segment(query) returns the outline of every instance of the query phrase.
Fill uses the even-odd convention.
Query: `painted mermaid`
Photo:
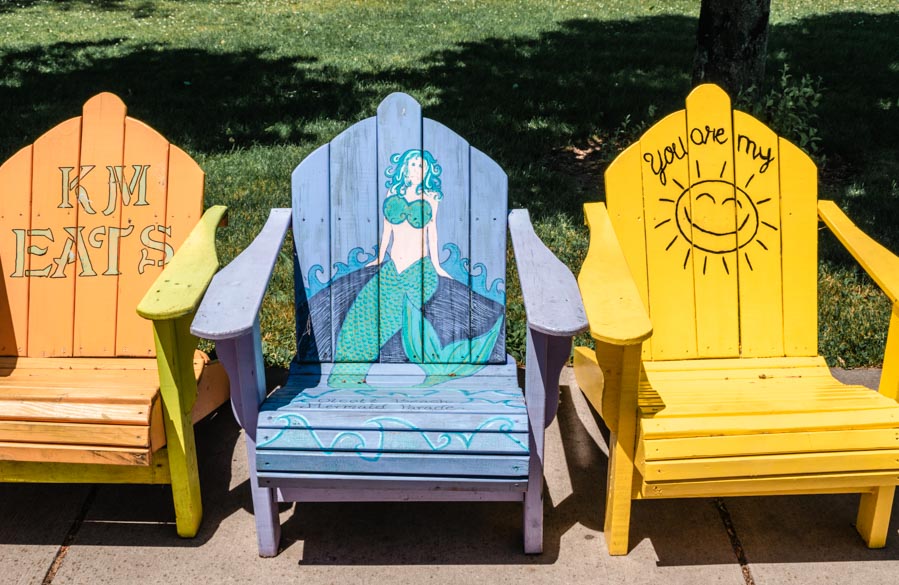
[[[368,266],[379,266],[377,277],[373,278],[360,290],[345,317],[337,337],[334,359],[336,363],[329,380],[331,386],[358,386],[366,383],[357,366],[347,365],[376,362],[379,357],[372,353],[375,338],[380,349],[399,332],[407,361],[418,364],[426,375],[423,385],[438,383],[447,375],[468,376],[484,366],[497,340],[504,318],[500,315],[490,330],[480,336],[443,345],[434,327],[422,314],[422,307],[435,295],[441,278],[453,279],[439,262],[437,219],[440,202],[443,198],[440,176],[442,169],[430,152],[412,149],[390,156],[390,164],[385,171],[387,192],[383,204],[382,234],[377,256]]]

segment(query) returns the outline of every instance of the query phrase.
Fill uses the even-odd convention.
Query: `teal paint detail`
[[[377,257],[377,247],[375,246],[370,253],[364,251],[362,247],[355,247],[348,254],[346,263],[340,262],[333,263],[333,276],[324,282],[319,279],[319,275],[324,274],[324,269],[320,264],[316,264],[310,267],[308,271],[306,281],[307,285],[304,287],[307,299],[330,286],[334,281],[358,270],[364,267]]]
[[[274,436],[257,444],[257,449],[269,448],[289,430],[306,430],[319,450],[327,455],[332,455],[337,452],[355,452],[361,459],[371,462],[377,462],[385,452],[385,445],[389,431],[403,431],[410,430],[417,433],[427,447],[433,452],[444,451],[455,444],[469,451],[473,441],[479,432],[491,432],[505,437],[520,449],[522,454],[528,454],[528,446],[510,433],[514,425],[511,419],[500,416],[495,416],[485,420],[471,432],[449,431],[437,431],[436,442],[412,422],[395,417],[375,417],[365,421],[364,425],[372,425],[372,431],[378,432],[376,446],[369,446],[360,432],[348,431],[341,431],[326,445],[304,416],[296,414],[285,414],[275,419],[286,424]],[[385,426],[390,423],[400,427]],[[409,450],[407,445],[403,450]],[[294,426],[295,421],[299,426]]]
[[[393,224],[400,224],[407,220],[412,227],[417,229],[421,229],[432,219],[433,213],[430,203],[423,199],[414,200],[410,202],[406,200],[403,196],[393,195],[386,198],[383,205],[384,216],[387,221]]]
[[[442,172],[442,168],[437,162],[434,156],[428,150],[410,149],[402,153],[395,153],[389,157],[391,165],[385,169],[385,175],[388,179],[385,184],[389,194],[403,197],[407,195],[406,191],[413,181],[409,176],[410,172],[418,172],[419,167],[414,163],[417,158],[420,162],[422,175],[413,195],[420,196],[427,192],[435,199],[439,201],[443,198],[442,185],[439,177]]]
[[[505,306],[506,297],[503,278],[496,278],[488,285],[488,276],[486,266],[482,263],[476,263],[472,268],[470,259],[462,257],[460,248],[455,243],[447,243],[441,248],[449,253],[449,257],[445,260],[441,260],[440,265],[458,282],[468,283],[472,291]]]
[[[520,392],[497,390],[469,390],[454,388],[445,388],[435,389],[433,385],[425,386],[417,383],[403,391],[394,388],[387,389],[354,386],[350,388],[340,388],[330,387],[323,391],[316,393],[314,389],[306,389],[291,400],[289,404],[300,404],[313,403],[323,398],[336,400],[347,394],[352,398],[367,398],[372,400],[394,397],[409,399],[425,399],[432,396],[445,395],[449,392],[457,392],[464,400],[459,404],[484,403],[496,405],[502,404],[507,407],[525,409]]]

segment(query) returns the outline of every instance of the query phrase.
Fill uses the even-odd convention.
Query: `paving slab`
[[[160,486],[101,486],[75,538],[53,579],[52,584],[145,583],[244,583],[257,580],[288,580],[309,585],[321,583],[439,583],[482,582],[668,584],[722,583],[740,585],[746,583],[712,500],[672,500],[635,503],[630,555],[611,558],[607,553],[602,531],[607,455],[606,443],[597,420],[580,393],[564,385],[559,415],[547,433],[545,553],[531,557],[522,553],[522,506],[514,503],[316,503],[282,506],[282,550],[277,558],[263,560],[257,556],[243,439],[227,408],[196,427],[206,516],[196,539],[179,539],[175,534],[169,487]],[[20,543],[7,536],[0,541],[0,558],[5,566],[17,548],[44,545],[54,550],[65,534],[59,531]],[[7,505],[11,510],[29,501],[24,491],[14,491]],[[38,561],[28,582],[40,583],[49,566]],[[9,534],[13,520],[6,515],[0,517],[0,534]],[[60,502],[56,508],[61,517],[79,504]]]

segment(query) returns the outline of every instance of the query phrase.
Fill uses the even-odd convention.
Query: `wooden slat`
[[[56,370],[60,371],[83,370],[136,370],[157,371],[156,359],[87,358],[62,359],[37,357],[19,358],[6,358],[0,357],[0,375],[7,375],[7,372],[14,370]],[[195,360],[195,370],[199,367]]]
[[[34,357],[71,356],[74,315],[74,279],[69,262],[74,262],[75,248],[66,250],[68,236],[63,228],[77,225],[76,208],[80,207],[79,197],[88,196],[81,193],[78,181],[79,173],[90,172],[102,172],[103,169],[79,170],[81,121],[80,116],[62,123],[43,135],[34,143],[33,156],[32,193],[46,194],[32,199],[31,222],[32,231],[28,247],[31,267],[27,273],[30,277],[28,324],[28,355]]]
[[[506,174],[498,164],[473,146],[470,152],[471,173],[470,200],[470,234],[471,266],[473,271],[477,271],[478,264],[483,266],[482,272],[473,272],[471,282],[473,286],[475,280],[483,280],[484,286],[492,290],[505,289],[506,263],[506,223],[508,203],[508,179]],[[506,362],[505,337],[506,325],[504,321],[498,335],[498,342],[486,363],[497,364]],[[502,299],[506,298],[503,292]]]
[[[322,472],[345,474],[372,474],[429,475],[448,475],[464,477],[526,477],[528,468],[528,456],[472,455],[451,455],[387,453],[373,461],[365,459],[356,454],[335,453],[331,455],[313,452],[271,451],[257,450],[256,464],[259,471],[270,472],[275,471]]]
[[[363,254],[373,253],[379,242],[379,192],[382,188],[377,159],[377,124],[373,117],[356,124],[333,139],[330,146],[330,260],[331,264],[345,263],[352,252],[358,247]],[[343,334],[341,316],[336,309],[343,303],[335,296],[339,293],[331,289],[331,316],[333,359],[337,362],[375,362],[378,356],[378,321],[374,317],[376,306],[371,306],[372,316],[364,319],[365,334],[361,334],[362,325],[352,324]],[[346,290],[355,295],[364,285],[365,273],[360,269],[346,276]],[[325,270],[324,278],[329,279],[333,273],[329,265]],[[369,286],[378,287],[376,278]]]
[[[205,175],[201,168],[190,156],[177,146],[172,144],[169,148],[167,190],[165,226],[172,226],[171,236],[166,235],[164,242],[176,251],[190,233],[191,228],[198,223],[202,216]]]
[[[471,432],[489,418],[501,418],[503,423],[507,424],[511,432],[522,432],[527,430],[527,418],[521,409],[515,411],[511,409],[504,412],[498,409],[486,410],[445,408],[436,412],[430,412],[406,408],[402,405],[395,409],[388,408],[371,411],[359,410],[336,413],[332,410],[309,408],[297,408],[287,411],[264,411],[259,414],[258,428],[283,428],[290,424],[294,426],[305,425],[311,428],[342,430],[372,428],[372,420],[380,417],[401,416],[414,421],[416,426],[423,431]],[[303,419],[302,423],[297,422],[300,418],[290,415],[300,415]]]
[[[153,455],[151,464],[146,466],[40,462],[24,461],[0,461],[0,476],[6,482],[49,483],[116,483],[171,484],[167,453],[163,450]]]
[[[647,461],[641,471],[647,482],[664,481],[691,480],[703,478],[735,478],[759,476],[791,475],[861,471],[893,471],[899,473],[899,448],[888,450],[812,453],[799,453],[752,456],[737,456],[659,461]]]
[[[789,276],[784,279],[783,297],[784,331],[784,348],[786,356],[808,356],[817,354],[817,247],[814,243],[817,237],[816,203],[817,199],[817,169],[809,157],[794,145],[780,137],[779,142],[780,168],[782,247],[783,252],[782,263],[783,274]]]
[[[0,420],[0,442],[15,443],[33,443],[131,447],[141,447],[146,448],[150,446],[150,427],[141,425],[121,425],[99,424],[29,422]]]
[[[776,356],[784,355],[783,342],[783,283],[781,238],[782,227],[781,223],[780,156],[776,134],[756,119],[739,111],[734,111],[735,184],[744,206],[740,211],[748,217],[747,229],[754,225],[755,236],[746,240],[741,236],[739,254],[741,352],[745,357]],[[814,239],[805,244],[814,248]]]
[[[146,466],[150,464],[151,458],[148,449],[132,448],[121,448],[94,446],[46,444],[28,443],[0,443],[0,460],[11,461],[23,461],[57,463],[86,463],[97,464]]]
[[[643,193],[640,143],[635,143],[622,152],[608,167],[604,176],[609,218],[614,227],[614,231],[645,309],[649,309],[649,290],[647,270],[646,245],[643,198],[633,195]],[[643,357],[649,359],[652,355],[652,337],[643,342]],[[586,296],[590,291],[581,291]]]
[[[126,110],[124,103],[114,94],[102,93],[85,102],[82,120],[80,161],[82,168],[93,164],[94,170],[83,178],[81,185],[86,190],[86,198],[77,209],[77,233],[68,234],[73,239],[74,265],[67,270],[67,278],[73,278],[75,285],[73,356],[104,356],[115,355],[116,309],[119,270],[101,269],[104,263],[98,255],[91,256],[90,236],[102,230],[107,234],[103,241],[110,261],[120,258],[120,241],[112,237],[111,231],[120,229],[121,207],[120,195],[110,182],[111,167],[121,166],[124,147],[124,121]]]
[[[27,351],[29,278],[25,277],[26,271],[30,269],[30,256],[27,252],[30,240],[28,233],[31,227],[32,146],[28,145],[0,166],[0,183],[3,187],[3,195],[0,199],[0,282],[0,356],[25,356]]]
[[[290,380],[297,376],[328,376],[337,367],[341,368],[342,371],[355,374],[369,374],[395,378],[398,385],[402,385],[401,380],[420,378],[421,372],[418,366],[407,364],[345,364],[337,366],[333,363],[300,364],[293,361],[290,368]],[[505,378],[516,381],[518,367],[513,358],[508,357],[501,363],[486,365],[477,371],[477,376],[469,379],[483,381],[489,378]],[[0,367],[2,367],[2,358],[0,358]]]
[[[384,186],[391,174],[408,172],[415,183],[423,183],[424,162],[422,158],[422,125],[421,106],[407,94],[393,93],[378,106],[377,129],[378,219],[380,248],[390,247],[390,256],[393,261],[397,272],[413,283],[423,283],[423,267],[417,260],[425,255],[425,230],[414,228],[409,220],[394,224],[385,221],[383,206],[386,198],[391,195]],[[379,291],[378,314],[380,346],[403,327],[402,313],[405,296],[396,297],[382,284]],[[409,359],[403,350],[392,351],[381,346],[378,361],[387,363],[405,361]],[[422,333],[420,329],[416,336],[412,336],[405,342],[415,346],[417,355],[423,355]],[[419,311],[425,301],[422,297],[424,289],[419,284],[417,291],[405,291],[416,297],[410,299]],[[420,164],[414,170],[411,165],[398,158],[411,151],[415,152]],[[398,194],[410,202],[423,199],[423,193],[407,192]],[[384,272],[379,271],[379,282],[384,282]],[[419,208],[422,214],[418,220],[423,220],[423,208]],[[393,233],[391,238],[384,237],[388,233]],[[411,359],[420,362],[424,360]]]
[[[314,281],[327,282],[332,272],[330,237],[331,222],[330,211],[330,144],[325,144],[317,149],[303,160],[292,173],[291,187],[292,191],[293,238],[297,256],[295,283],[297,352],[300,361],[326,362],[333,359],[331,298],[329,291],[319,291],[314,288]],[[307,296],[306,291],[321,292],[316,302],[325,305],[313,315],[310,311],[310,300]]]
[[[322,445],[327,451],[346,452],[378,453],[407,452],[462,454],[473,453],[498,455],[509,453],[516,454],[527,453],[528,436],[526,431],[522,433],[475,432],[461,431],[452,434],[446,431],[420,432],[416,431],[324,430],[289,429],[284,431],[259,430],[257,450],[268,449],[306,451],[322,451]]]
[[[382,502],[436,502],[459,501],[492,502],[500,501],[521,502],[523,498],[522,493],[505,489],[499,490],[449,489],[445,490],[380,489],[376,487],[367,487],[362,489],[354,488],[335,489],[281,488],[277,490],[278,502],[292,501],[311,502],[345,502],[349,501]],[[485,486],[490,487],[494,484],[515,486],[524,482],[514,480],[495,480],[489,483],[485,482]],[[438,486],[444,483],[433,480],[432,485]]]
[[[694,293],[696,312],[697,351],[700,358],[739,356],[739,338],[737,258],[738,238],[746,228],[739,229],[742,215],[733,184],[734,161],[733,132],[730,98],[715,85],[700,85],[687,97],[686,104],[689,189],[683,196],[689,198],[689,204],[676,206],[677,224],[692,241]]]
[[[365,498],[365,493],[378,491],[378,496],[384,496],[384,490],[395,490],[398,495],[420,492],[468,492],[472,491],[503,492],[517,495],[517,499],[521,500],[521,493],[527,490],[527,479],[477,478],[464,478],[448,476],[439,477],[431,476],[426,477],[383,475],[307,474],[295,473],[272,473],[260,472],[258,476],[260,485],[266,487],[277,487],[281,490],[300,490],[307,492],[314,490],[348,492],[354,489],[355,501]],[[354,498],[344,497],[339,501],[354,501]],[[299,498],[295,501],[316,501],[312,499]],[[371,501],[385,501],[379,498]]]
[[[648,362],[643,362],[643,367],[648,371],[656,372],[675,371],[692,371],[696,370],[711,371],[751,369],[763,373],[770,369],[780,371],[792,368],[799,368],[816,367],[827,368],[826,363],[822,357],[816,356],[801,356],[781,358],[735,359],[720,359],[696,361],[692,360],[679,360]]]
[[[468,143],[457,134],[442,124],[426,118],[423,121],[422,137],[423,149],[434,157],[441,171],[439,176],[443,198],[434,205],[434,218],[424,229],[424,253],[430,256],[436,267],[441,259],[445,260],[451,256],[446,246],[451,245],[456,247],[461,258],[470,258],[470,149]],[[471,323],[470,274],[453,275],[468,288],[467,306],[424,305],[423,317],[433,324],[441,324],[441,329],[452,332],[445,342],[462,344],[464,355],[470,356]],[[438,364],[441,360],[437,356],[425,352],[425,362]]]
[[[21,400],[0,403],[0,419],[4,420],[51,421],[62,421],[133,425],[145,425],[149,424],[151,409],[150,401],[144,404],[112,404],[108,402],[72,402],[62,403],[34,400]]]
[[[845,431],[835,431],[803,432],[709,437],[682,438],[641,441],[645,460],[664,460],[730,456],[736,454],[748,456],[769,454],[826,452],[883,449],[896,449],[899,445],[899,428]]]
[[[167,204],[169,143],[156,131],[136,119],[126,118],[123,168],[115,173],[122,201],[121,227],[123,235],[130,230],[130,236],[121,238],[119,247],[120,269],[116,323],[116,356],[154,356],[155,352],[151,322],[138,316],[135,309],[174,251],[166,237],[169,230],[189,231],[192,226],[167,224]],[[125,206],[124,200],[126,191],[130,202]]]
[[[689,203],[689,197],[681,199],[689,184],[685,111],[680,111],[665,117],[640,139],[646,239],[649,292],[649,312],[653,327],[652,348],[653,359],[680,359],[697,357],[696,312],[694,293],[693,264],[696,260],[691,243],[692,229],[678,218]]]

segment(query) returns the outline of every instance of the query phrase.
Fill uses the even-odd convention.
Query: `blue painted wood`
[[[336,263],[344,263],[347,267],[346,286],[339,289],[333,286],[328,288],[331,299],[331,322],[333,333],[334,361],[376,361],[378,354],[377,322],[373,320],[374,336],[355,335],[354,327],[343,328],[341,307],[349,307],[356,294],[370,279],[371,271],[350,269],[355,266],[373,260],[379,237],[379,230],[377,218],[379,201],[377,184],[379,180],[376,144],[378,129],[374,118],[369,118],[352,126],[332,140],[330,150],[331,257],[333,269],[329,277],[342,273]]]
[[[550,335],[571,336],[586,330],[587,321],[576,280],[569,269],[546,247],[533,230],[527,210],[517,209],[509,214],[509,224],[528,322],[530,327]]]
[[[330,242],[331,229],[330,178],[330,144],[320,147],[301,162],[293,172],[291,180],[295,255],[295,281],[297,358],[304,361],[329,361],[333,359],[333,352],[330,296],[326,294],[321,296],[320,307],[316,306],[315,320],[310,309],[311,298],[320,288],[320,283],[329,279],[332,264]]]
[[[339,368],[346,372],[357,374],[366,374],[395,377],[399,380],[408,377],[420,377],[421,370],[417,365],[401,363],[379,364],[361,364],[342,364]],[[465,379],[480,380],[486,378],[501,377],[513,380],[516,378],[518,366],[513,358],[507,354],[505,362],[496,364],[486,365],[477,371],[475,376]],[[290,376],[300,375],[305,376],[320,376],[327,377],[336,368],[334,363],[306,364],[294,362],[290,365]]]
[[[440,177],[443,198],[435,208],[435,220],[427,229],[425,245],[432,257],[438,257],[443,261],[448,261],[444,270],[451,270],[460,265],[453,261],[453,257],[470,259],[470,148],[468,142],[439,122],[423,118],[423,148],[432,154],[441,169]],[[461,352],[454,357],[455,361],[470,363],[471,336],[470,300],[471,290],[470,275],[464,271],[456,271],[450,275],[464,286],[464,296],[468,298],[455,305],[434,302],[425,304],[423,308],[424,318],[432,323],[440,323],[449,335],[441,341],[445,344],[454,343],[462,345]],[[424,352],[424,362],[441,363],[441,359],[435,352]],[[447,283],[441,280],[441,286],[448,288]],[[432,248],[437,247],[436,254]]]
[[[443,490],[379,489],[375,487],[361,488],[334,489],[282,488],[277,490],[279,501],[286,502],[296,501],[313,502],[437,502],[460,501],[478,501],[487,502],[506,501],[521,502],[522,497],[520,492],[492,490],[476,490],[469,487]]]
[[[335,410],[293,408],[288,410],[275,410],[263,411],[258,418],[258,428],[275,429],[284,428],[291,424],[304,424],[315,429],[330,429],[347,430],[373,428],[372,420],[384,416],[407,415],[410,411],[401,409],[389,410],[371,410],[341,411],[335,414]],[[484,421],[496,416],[501,416],[504,424],[508,424],[513,432],[527,432],[528,426],[524,408],[506,412],[460,412],[448,409],[432,412],[414,412],[414,425],[425,431],[435,431],[468,432],[479,427]],[[301,415],[305,422],[293,417],[289,415]]]
[[[483,287],[505,306],[506,250],[506,223],[508,200],[508,180],[506,174],[495,162],[482,152],[472,147],[470,155],[471,171],[471,197],[470,240],[472,281],[483,281]],[[486,363],[503,363],[505,359],[505,322],[499,334],[499,342],[492,352]],[[476,315],[471,315],[473,321]]]
[[[359,491],[384,495],[391,493],[399,495],[414,493],[455,492],[462,496],[475,492],[506,492],[511,499],[521,501],[523,492],[527,490],[527,481],[519,478],[465,478],[453,476],[419,476],[369,475],[364,476],[340,474],[312,474],[265,472],[259,472],[259,485],[267,487],[279,487],[279,491],[294,494],[298,491],[340,490],[346,493],[356,492],[355,497],[366,496]],[[348,497],[342,501],[349,501]]]
[[[378,215],[381,232],[380,247],[390,249],[389,258],[394,262],[397,272],[414,282],[422,283],[422,267],[420,263],[407,264],[410,257],[423,257],[425,251],[424,230],[413,230],[409,221],[393,224],[384,219],[384,200],[390,195],[386,183],[390,175],[402,172],[403,164],[399,157],[411,150],[421,159],[422,139],[422,119],[420,106],[410,95],[395,93],[388,96],[378,107],[377,118],[378,133],[377,148],[379,189]],[[379,328],[394,330],[396,323],[396,316],[402,309],[392,297],[382,295],[379,306]],[[408,361],[401,345],[394,344],[382,348],[378,361],[387,363]],[[406,192],[404,196],[407,201],[422,200],[424,195]],[[420,308],[424,301],[419,294],[418,298],[410,299]],[[418,222],[423,223],[422,207],[418,207]],[[416,180],[421,183],[422,175],[420,166]],[[422,352],[421,343],[417,343],[417,351]],[[382,333],[382,337],[386,338],[387,334]]]
[[[385,425],[385,431],[357,430],[323,430],[290,428],[286,429],[258,429],[257,453],[263,450],[289,450],[320,451],[324,448],[330,451],[363,452],[372,456],[376,453],[405,452],[460,454],[478,453],[483,454],[528,453],[528,435],[526,430],[522,433],[503,433],[496,431],[499,425],[487,421],[491,432],[412,431],[407,427],[396,430],[389,430],[390,426],[403,427],[395,417],[383,416],[370,419],[373,423]],[[292,423],[304,427],[306,421]],[[507,424],[505,420],[498,418],[501,424]],[[292,417],[295,422],[298,417]]]
[[[227,339],[242,335],[252,330],[276,260],[291,220],[291,209],[273,209],[264,227],[248,248],[214,276],[206,292],[191,326],[191,332],[196,336],[214,340]]]
[[[447,475],[465,477],[509,477],[524,478],[528,476],[528,455],[484,455],[480,454],[464,455],[401,453],[379,453],[369,457],[362,453],[291,451],[256,450],[256,465],[258,470],[269,472],[284,472],[356,474],[433,475]]]

